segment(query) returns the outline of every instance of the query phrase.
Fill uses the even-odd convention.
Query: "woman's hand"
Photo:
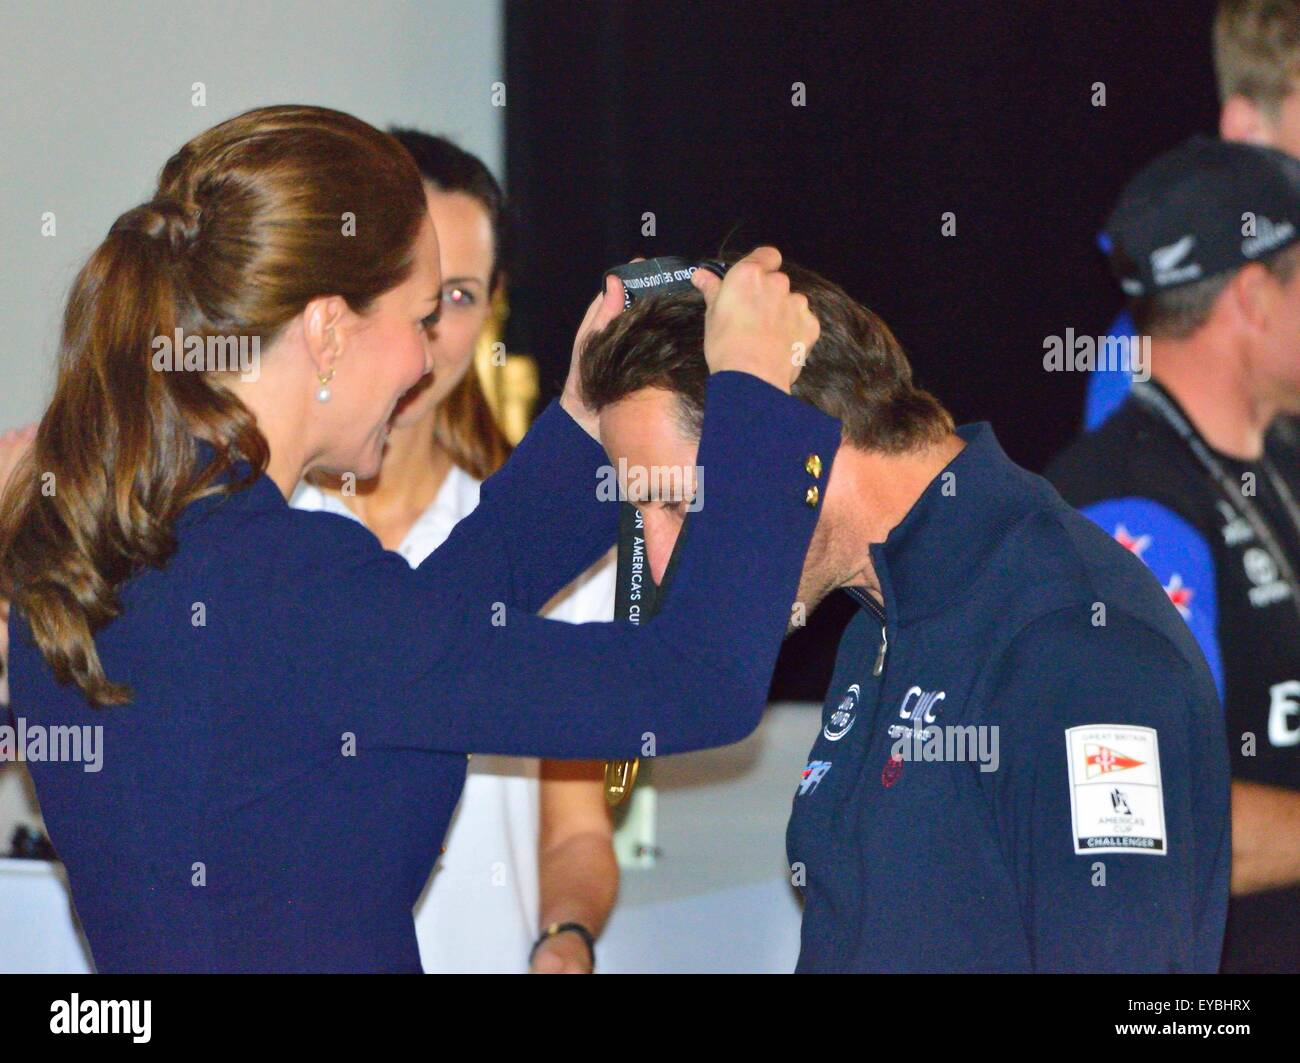
[[[574,342],[569,373],[560,402],[562,406],[589,435],[598,439],[597,416],[583,404],[580,391],[580,362],[583,349],[592,335],[600,331],[621,312],[624,306],[624,291],[622,283],[616,276],[606,276],[604,290],[591,303],[581,324]]]
[[[750,373],[788,393],[821,330],[804,295],[790,292],[789,278],[779,271],[782,256],[774,247],[759,247],[729,268],[723,280],[706,269],[696,269],[691,282],[704,294],[707,308],[705,322],[705,355],[711,372],[734,370]]]
[[[35,438],[36,424],[30,424],[23,428],[4,432],[0,436],[0,495],[2,495],[18,463],[30,448]]]

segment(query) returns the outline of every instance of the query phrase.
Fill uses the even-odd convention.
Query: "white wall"
[[[277,103],[313,103],[343,109],[380,126],[396,122],[448,134],[481,157],[500,175],[504,132],[503,111],[491,105],[491,84],[504,79],[501,9],[498,0],[260,0],[256,2],[171,0],[0,0],[0,429],[34,420],[49,398],[61,310],[74,274],[120,213],[148,198],[163,162],[193,134],[252,107]],[[41,236],[42,214],[55,212],[57,236]],[[191,105],[194,82],[206,85],[206,107]]]

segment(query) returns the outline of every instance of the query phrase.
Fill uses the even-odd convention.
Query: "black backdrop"
[[[639,254],[700,253],[770,241],[788,257],[823,272],[884,317],[907,349],[921,384],[939,395],[959,421],[990,420],[1012,458],[1038,471],[1079,427],[1085,378],[1041,369],[1045,336],[1103,333],[1119,303],[1094,242],[1098,228],[1125,179],[1146,159],[1196,131],[1214,132],[1217,114],[1209,46],[1213,0],[1070,0],[959,2],[899,0],[847,3],[601,2],[511,0],[506,5],[507,179],[517,217],[508,336],[511,349],[532,351],[541,363],[544,398],[556,393],[564,377],[573,331],[606,266]],[[848,600],[836,595],[784,651],[773,696],[821,699],[838,629],[849,614]],[[642,237],[643,213],[655,214],[656,236]],[[956,236],[941,234],[944,212],[955,214]],[[795,82],[805,85],[805,106],[791,105]],[[1096,83],[1104,85],[1105,107],[1092,104]]]

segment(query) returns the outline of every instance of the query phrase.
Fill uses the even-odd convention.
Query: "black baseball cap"
[[[1198,135],[1152,161],[1129,182],[1104,227],[1100,243],[1125,294],[1136,297],[1192,283],[1237,269],[1286,247],[1300,239],[1300,161],[1275,149]]]

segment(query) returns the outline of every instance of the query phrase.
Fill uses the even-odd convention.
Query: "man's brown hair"
[[[1296,0],[1221,0],[1214,24],[1214,60],[1221,102],[1234,95],[1244,96],[1274,115],[1300,75],[1300,2]]]
[[[843,289],[811,271],[787,262],[781,269],[789,276],[792,291],[803,293],[820,324],[820,334],[791,390],[795,396],[841,421],[845,438],[856,447],[898,454],[936,444],[954,430],[952,418],[934,397],[914,385],[910,366],[895,336],[878,316],[852,299]],[[703,422],[705,387],[709,373],[703,351],[705,306],[702,294],[695,290],[658,294],[633,305],[590,341],[582,357],[581,385],[585,404],[597,411],[645,388],[660,388],[678,395],[684,433],[698,438]]]

